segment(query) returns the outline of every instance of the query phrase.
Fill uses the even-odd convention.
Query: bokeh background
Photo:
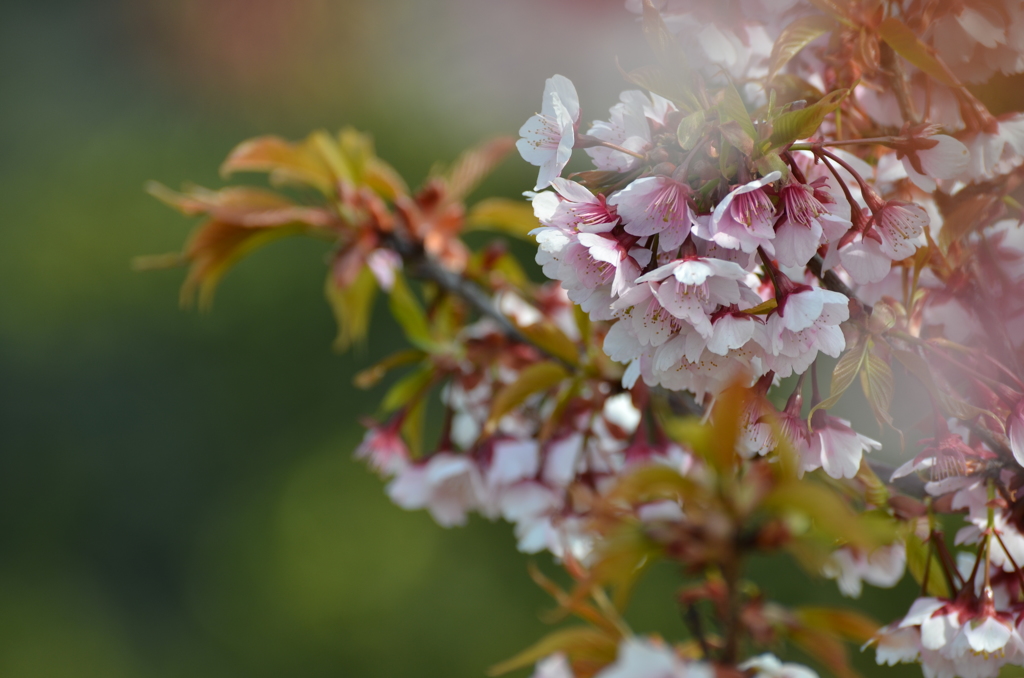
[[[423,513],[405,513],[386,501],[379,480],[350,458],[362,432],[356,418],[373,413],[380,391],[366,395],[351,386],[352,374],[400,345],[398,332],[380,308],[369,345],[343,357],[330,352],[334,321],[321,297],[325,252],[318,242],[282,242],[254,255],[226,278],[212,313],[181,312],[176,305],[181,271],[133,273],[132,256],[177,250],[192,224],[143,193],[144,181],[220,186],[215,168],[238,140],[268,132],[298,138],[312,129],[354,125],[375,135],[379,152],[415,185],[436,161],[450,161],[462,148],[494,134],[512,134],[539,106],[544,79],[557,71],[577,83],[586,119],[602,117],[624,87],[614,60],[635,66],[644,57],[638,28],[619,0],[382,0],[370,3],[317,0],[117,0],[77,2],[0,2],[0,478],[0,676],[6,678],[475,677],[550,630],[539,618],[551,603],[531,582],[508,526],[476,519],[464,529],[441,530]],[[641,586],[628,616],[636,628],[680,638],[684,631],[671,597],[679,574],[663,567]],[[781,560],[759,562],[753,574],[768,593],[793,602],[840,603],[832,583],[807,579]],[[534,169],[513,157],[480,192],[513,197],[533,184]],[[906,581],[898,592],[868,590],[859,605],[884,621],[904,611],[915,587]],[[874,676],[870,657],[857,664]],[[920,675],[910,667],[886,675]]]

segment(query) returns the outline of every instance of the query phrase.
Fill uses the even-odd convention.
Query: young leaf
[[[738,90],[730,80],[726,85],[723,98],[718,106],[720,119],[724,124],[733,121],[739,124],[742,131],[749,139],[751,146],[758,136],[744,102]],[[734,142],[735,147],[743,149],[747,142],[742,142],[743,146]]]
[[[298,144],[273,136],[263,136],[246,141],[233,149],[220,168],[221,175],[227,177],[237,172],[266,172],[270,174],[271,182],[277,184],[298,183],[312,186],[325,195],[333,194],[334,180],[331,169],[317,150],[310,137]]]
[[[474,205],[467,214],[465,224],[467,230],[488,230],[507,234],[522,239],[532,240],[529,235],[530,231],[542,226],[534,215],[532,205],[521,200],[513,200],[502,198],[488,198]]]
[[[860,371],[866,356],[869,342],[864,341],[853,347],[840,357],[834,369],[831,381],[829,397],[812,408],[808,416],[809,422],[815,411],[821,409],[829,409],[838,403],[843,394],[850,386]]]
[[[393,385],[384,396],[381,407],[384,412],[392,412],[413,402],[423,396],[426,390],[433,381],[435,369],[434,364],[426,363],[415,371],[405,376]]]
[[[812,521],[817,531],[826,537],[843,541],[870,550],[880,545],[880,540],[868,530],[860,518],[837,492],[821,484],[812,482],[794,480],[778,485],[765,500],[765,507],[781,514],[795,512],[803,515]]]
[[[773,120],[773,131],[770,139],[772,148],[778,148],[797,140],[810,137],[816,132],[827,115],[837,109],[849,93],[850,89],[840,89],[829,93],[814,104],[803,109],[787,112],[780,115]]]
[[[844,643],[831,634],[810,626],[801,626],[800,628],[791,630],[789,638],[798,647],[806,653],[828,667],[837,678],[859,678],[859,674],[850,667],[847,649]]]
[[[604,632],[592,627],[573,627],[554,631],[530,647],[511,658],[494,666],[488,670],[488,676],[498,676],[514,670],[532,665],[541,659],[557,652],[564,652],[571,658],[588,659],[600,665],[611,663],[616,656],[618,640]]]
[[[252,251],[274,240],[304,232],[306,227],[298,226],[255,229],[227,223],[213,219],[201,225],[191,234],[182,257],[192,263],[180,292],[180,302],[183,307],[190,307],[198,297],[199,308],[205,310],[211,306],[216,288],[224,274],[238,261]]]
[[[698,142],[701,138],[706,117],[703,110],[699,110],[681,119],[677,131],[677,138],[681,147],[685,150],[690,150],[695,147]]]
[[[345,287],[340,287],[333,274],[329,273],[325,282],[325,295],[334,315],[338,330],[334,343],[334,349],[343,353],[356,342],[362,341],[366,337],[377,289],[376,280],[369,268],[364,266],[359,272],[353,282]]]
[[[893,397],[895,384],[893,375],[890,365],[872,351],[868,351],[863,364],[863,369],[860,374],[861,385],[865,395],[881,428],[886,424],[892,425],[892,419],[889,413]]]
[[[734,120],[720,125],[719,129],[724,138],[734,147],[741,151],[746,156],[752,156],[754,149],[754,141],[744,130],[741,124]]]
[[[343,181],[354,184],[358,182],[358,177],[352,161],[347,157],[339,143],[334,137],[325,131],[321,130],[311,134],[308,141],[331,170],[333,182]]]
[[[541,321],[528,326],[518,326],[519,331],[530,341],[545,351],[571,365],[577,365],[580,359],[579,349],[576,343],[567,337],[556,325],[548,321]]]
[[[147,182],[146,191],[162,202],[176,209],[186,216],[207,215],[216,220],[227,224],[249,228],[270,228],[294,224],[304,224],[316,227],[324,227],[336,223],[336,218],[328,210],[298,205],[278,193],[263,189],[248,187],[229,187],[215,191],[196,186],[188,186],[182,194],[156,182]]]
[[[865,643],[873,637],[879,628],[879,624],[873,620],[853,610],[818,607],[801,607],[796,610],[797,616],[805,626],[827,631],[842,639],[855,642],[859,644]]]
[[[830,17],[822,15],[812,15],[799,18],[792,22],[784,28],[775,42],[770,59],[770,67],[768,80],[772,79],[782,68],[806,46],[826,33],[834,29],[836,25],[835,20]]]
[[[554,361],[545,361],[530,365],[521,372],[517,380],[497,393],[494,399],[487,424],[487,428],[493,429],[501,418],[523,403],[527,398],[535,393],[549,390],[558,385],[569,376],[566,369]]]
[[[895,52],[916,67],[934,79],[950,87],[957,88],[963,87],[928,46],[921,42],[915,33],[897,18],[892,16],[882,21],[878,28],[878,34]]]
[[[370,367],[363,370],[355,375],[353,382],[359,389],[369,389],[375,385],[392,369],[422,360],[428,355],[419,349],[406,349],[397,352],[379,361]]]
[[[744,310],[743,313],[754,315],[766,315],[770,313],[778,307],[778,302],[774,297],[754,307]]]
[[[493,171],[515,146],[515,140],[509,137],[498,137],[466,150],[458,157],[447,174],[446,179],[448,190],[448,199],[454,201],[461,201],[468,197],[484,178]]]
[[[415,345],[428,351],[436,345],[431,336],[426,316],[421,305],[407,285],[404,276],[397,271],[391,292],[389,306],[393,316],[402,328],[407,338]]]
[[[427,399],[421,396],[414,401],[406,414],[400,429],[400,433],[407,445],[413,459],[419,459],[423,454],[423,436],[425,420]]]

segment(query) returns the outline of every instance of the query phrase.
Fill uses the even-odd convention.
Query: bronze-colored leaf
[[[246,141],[234,148],[220,168],[221,174],[226,177],[238,172],[267,172],[274,183],[297,183],[312,186],[326,195],[333,194],[335,178],[330,166],[316,149],[316,145],[309,139],[298,144],[290,142],[275,136],[263,136]]]

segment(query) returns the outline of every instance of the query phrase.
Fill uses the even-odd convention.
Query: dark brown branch
[[[409,275],[417,279],[433,282],[447,292],[460,298],[481,315],[490,319],[496,323],[500,331],[510,340],[531,346],[547,357],[558,362],[572,372],[577,368],[558,356],[554,355],[525,336],[514,323],[495,306],[491,297],[482,287],[458,274],[447,269],[427,256],[421,247],[410,243],[398,237],[390,237],[388,243],[392,249],[401,256]]]
[[[823,261],[819,255],[816,255],[808,262],[807,267],[823,284],[828,289],[832,291],[838,292],[850,298],[855,298],[855,293],[838,276],[834,271],[830,270],[822,273]],[[869,311],[871,307],[866,307]]]

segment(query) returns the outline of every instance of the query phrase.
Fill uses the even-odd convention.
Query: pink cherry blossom
[[[872,450],[881,449],[881,443],[856,432],[850,426],[850,422],[837,417],[825,416],[819,422],[813,422],[809,447],[805,455],[803,468],[805,472],[821,468],[830,476],[837,479],[854,477],[859,469],[863,454]]]
[[[407,466],[401,469],[387,487],[388,496],[399,506],[409,510],[426,508],[437,522],[444,527],[465,524],[469,512],[482,506],[483,485],[477,465],[468,457],[447,452],[440,452],[431,456],[426,462]]]
[[[689,186],[664,176],[655,176],[638,179],[609,198],[609,204],[615,206],[625,225],[626,232],[638,236],[650,236],[660,233],[660,246],[663,251],[674,251],[680,247],[696,223],[691,202]]]
[[[559,175],[569,160],[575,143],[575,132],[580,116],[579,100],[575,88],[570,80],[558,74],[547,80],[542,101],[542,112],[531,117],[519,131],[521,137],[516,144],[521,155],[528,162],[541,168],[535,190],[540,190],[550,185],[553,179]]]
[[[760,246],[770,246],[770,241],[776,236],[773,227],[775,216],[775,208],[764,191],[764,187],[780,179],[782,173],[775,171],[760,179],[754,180],[733,190],[715,207],[706,231],[701,227],[696,228],[695,233],[706,239],[712,240],[722,247],[729,249],[739,249],[745,252],[753,252]]]
[[[1018,464],[1024,467],[1024,400],[1014,408],[1007,423],[1007,430],[1012,452]]]
[[[777,261],[786,266],[804,266],[822,244],[838,241],[851,226],[849,218],[829,211],[823,200],[834,203],[830,193],[824,189],[825,179],[821,178],[811,185],[790,183],[780,189],[780,196],[784,217],[775,229],[775,238],[773,244]]]
[[[847,546],[835,551],[823,569],[823,574],[830,579],[835,579],[842,594],[846,596],[856,598],[861,595],[863,582],[882,588],[890,588],[896,585],[904,576],[906,564],[906,549],[902,543],[897,542],[891,545],[879,547],[869,553]]]
[[[398,427],[399,419],[394,423],[382,426],[376,426],[368,429],[362,441],[355,451],[354,456],[360,459],[367,459],[371,467],[385,475],[392,475],[400,471],[409,461],[409,451],[399,432]]]
[[[738,665],[739,670],[753,671],[752,678],[818,678],[818,674],[808,667],[793,663],[784,663],[772,654],[763,654],[752,658]]]
[[[898,201],[888,201],[874,213],[874,226],[881,239],[880,251],[894,260],[901,260],[913,255],[917,248],[919,239],[930,223],[930,219],[924,208],[917,204]]]
[[[639,153],[646,151],[651,145],[651,132],[646,113],[652,102],[642,91],[630,90],[621,93],[620,102],[611,107],[609,121],[595,121],[587,132],[587,136]],[[623,172],[633,169],[639,162],[638,158],[606,146],[592,146],[584,149],[599,170]]]
[[[707,664],[684,661],[670,648],[662,643],[657,643],[641,638],[626,638],[620,643],[616,661],[598,673],[594,678],[713,678],[715,674],[714,669]]]
[[[897,153],[908,176],[915,185],[929,193],[936,190],[937,185],[935,180],[953,179],[959,177],[968,167],[970,160],[970,153],[965,145],[953,137],[943,134],[934,134],[918,141],[918,148],[911,148],[904,152],[902,148],[897,147]]]
[[[564,653],[556,653],[538,662],[531,678],[574,678],[573,672],[567,657]]]

